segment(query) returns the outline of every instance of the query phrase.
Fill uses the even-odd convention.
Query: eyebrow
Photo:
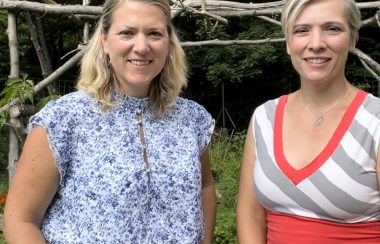
[[[154,26],[152,27],[147,28],[145,29],[152,30],[164,30],[166,29],[166,25],[165,27],[155,26]],[[138,27],[126,25],[124,25],[120,27],[123,27],[121,28],[130,29],[139,29]]]
[[[322,26],[334,25],[343,26],[343,27],[346,26],[344,23],[337,21],[327,21],[329,22],[322,23]],[[294,28],[299,27],[305,27],[312,26],[311,24],[305,23],[304,24],[300,23],[301,24],[296,24],[292,27]]]

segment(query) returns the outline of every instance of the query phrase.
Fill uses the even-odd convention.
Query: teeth
[[[307,59],[307,61],[315,64],[320,64],[325,62],[328,60],[325,58],[309,58],[311,59]]]
[[[131,63],[137,65],[144,65],[149,64],[150,61],[146,61],[136,60],[131,60]]]

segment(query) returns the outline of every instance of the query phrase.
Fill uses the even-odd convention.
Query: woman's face
[[[170,41],[167,26],[166,17],[160,8],[156,6],[144,4],[143,2],[131,0],[126,0],[113,12],[112,21],[108,34],[102,33],[101,36],[104,52],[109,55],[110,61],[113,68],[117,84],[121,90],[130,96],[142,98],[147,96],[151,82],[161,71],[165,63],[166,58],[168,54]]]
[[[351,47],[350,36],[350,31],[346,16],[346,12],[344,0],[316,0],[310,2],[310,4],[303,9],[296,20],[287,44],[287,51],[291,58],[293,66],[300,75],[302,81],[318,83],[321,82],[328,82],[340,79],[345,79],[344,71],[348,53]]]

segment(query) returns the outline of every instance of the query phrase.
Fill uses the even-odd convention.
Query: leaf
[[[40,109],[46,105],[49,101],[54,100],[60,98],[60,96],[58,95],[51,95],[53,96],[48,96],[41,99],[39,101],[37,105],[38,109]]]
[[[0,96],[4,96],[0,103],[4,105],[17,98],[19,98],[19,99],[21,103],[25,103],[27,100],[33,103],[34,89],[34,85],[32,80],[27,80],[28,74],[23,74],[22,73],[21,78],[14,78],[16,77],[9,78],[3,90],[1,91]]]

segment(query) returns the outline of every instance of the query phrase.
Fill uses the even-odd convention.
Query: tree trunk
[[[7,32],[9,41],[10,55],[10,73],[9,77],[11,78],[15,77],[18,78],[20,73],[19,60],[18,40],[17,37],[17,25],[16,16],[14,12],[10,11],[8,13],[8,25]],[[9,144],[8,163],[9,183],[10,183],[16,167],[17,162],[19,158],[19,141],[15,132],[12,128],[9,131]],[[17,123],[18,118],[13,118],[13,123]],[[9,113],[12,114],[14,113]],[[12,116],[11,119],[12,120]]]

